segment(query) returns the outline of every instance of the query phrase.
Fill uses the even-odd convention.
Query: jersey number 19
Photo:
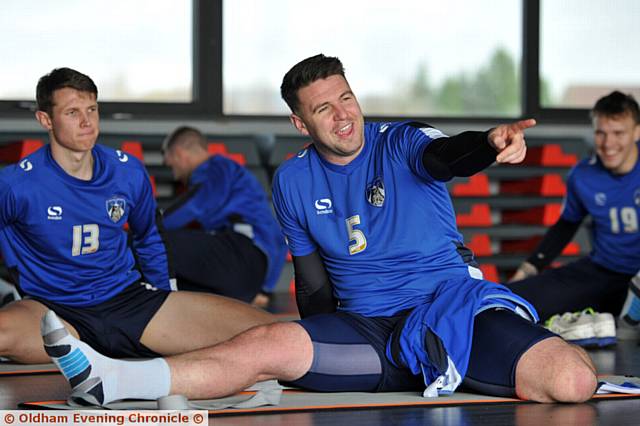
[[[609,212],[611,223],[611,229],[612,233],[617,234],[621,232],[629,233],[638,232],[638,221],[636,209],[632,207],[623,207],[618,211],[618,207],[612,207]]]

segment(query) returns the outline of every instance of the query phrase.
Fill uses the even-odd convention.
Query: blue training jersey
[[[90,306],[106,301],[140,278],[132,252],[128,245],[128,236],[123,227],[127,222],[132,232],[132,242],[145,280],[157,288],[170,289],[166,250],[156,227],[155,216],[156,206],[147,174],[140,162],[127,154],[97,145],[92,150],[94,161],[93,178],[87,182],[68,175],[53,159],[50,146],[47,145],[16,164],[6,167],[0,173],[0,242],[7,266],[17,271],[18,285],[24,293],[68,306]]]
[[[267,270],[262,287],[264,291],[270,292],[275,288],[285,260],[287,249],[283,234],[271,211],[265,192],[259,182],[249,171],[232,160],[216,154],[196,168],[190,177],[188,193],[179,199],[164,212],[163,223],[166,229],[182,228],[196,221],[205,231],[220,231],[224,229],[234,229],[251,238],[256,246],[264,253],[267,259]]]
[[[275,209],[286,236],[292,256],[304,256],[318,250],[324,262],[341,309],[369,316],[387,316],[432,300],[438,283],[453,277],[467,276],[479,270],[470,270],[461,255],[462,237],[457,230],[454,210],[445,184],[434,180],[422,166],[422,153],[432,140],[445,135],[435,129],[404,123],[366,123],[365,128],[365,142],[361,153],[349,164],[342,166],[326,162],[312,145],[279,167],[274,178],[273,196]]]
[[[640,207],[640,162],[636,162],[635,166],[628,174],[616,175],[604,168],[598,157],[594,154],[591,158],[582,160],[570,172],[567,179],[567,192],[561,217],[569,222],[581,222],[586,215],[592,216],[592,250],[590,254],[592,261],[608,269],[625,274],[635,274],[640,268],[640,232],[639,227]]]

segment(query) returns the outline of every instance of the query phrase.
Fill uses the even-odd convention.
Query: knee
[[[568,345],[567,352],[569,353],[564,357],[564,361],[563,365],[559,366],[555,379],[550,389],[550,395],[553,400],[560,402],[583,402],[591,398],[596,391],[597,383],[597,379],[594,366],[586,353],[582,348],[572,345]]]
[[[578,347],[567,343],[558,338],[550,338],[542,341],[532,347],[523,356],[518,364],[516,378],[516,392],[520,398],[542,402],[582,402],[591,398],[596,390],[597,380],[594,366],[585,351]]]
[[[244,333],[249,340],[256,341],[260,341],[270,346],[280,347],[283,352],[287,348],[298,348],[298,350],[306,344],[311,345],[311,340],[308,334],[303,327],[296,323],[290,322],[277,322],[273,323],[255,326]]]

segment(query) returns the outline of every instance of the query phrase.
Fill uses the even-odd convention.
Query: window
[[[223,113],[234,115],[277,115],[289,113],[279,95],[279,88],[283,74],[299,60],[321,52],[340,57],[345,66],[347,75],[366,115],[467,116],[520,116],[521,110],[522,2],[510,0],[480,2],[472,0],[452,0],[445,2],[427,2],[423,0],[397,0],[393,2],[377,0],[327,0],[320,2],[302,2],[294,0],[225,0],[223,6]]]
[[[542,0],[540,7],[540,101],[542,107],[551,108],[591,108],[597,99],[616,89],[631,94],[640,100],[640,58],[637,54],[637,47],[640,43],[640,27],[637,22],[640,17],[640,3],[636,0],[619,0],[615,2],[600,0]]]
[[[192,6],[190,1],[158,0],[113,0],[109,1],[85,0],[52,1],[46,0],[8,0],[3,2],[0,17],[0,53],[2,60],[2,82],[0,86],[0,100],[34,100],[37,81],[41,76],[58,67],[70,67],[88,75],[97,83],[100,101],[117,102],[173,103],[189,103],[193,101]]]

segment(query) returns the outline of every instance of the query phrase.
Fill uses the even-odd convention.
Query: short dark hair
[[[640,110],[637,102],[631,94],[625,94],[619,91],[613,91],[613,92],[599,99],[591,111],[591,117],[594,118],[597,116],[615,116],[622,115],[630,113],[635,123],[640,124]]]
[[[53,70],[39,79],[36,90],[37,110],[46,112],[51,115],[53,106],[53,93],[57,90],[64,88],[72,88],[82,92],[93,93],[97,100],[98,92],[97,87],[90,77],[75,70],[68,68],[58,68]]]
[[[177,145],[188,145],[190,148],[193,144],[192,141],[197,141],[198,145],[206,150],[207,149],[206,140],[201,131],[193,127],[187,126],[180,126],[171,132],[163,141],[161,149],[163,154],[169,151],[173,147]],[[188,140],[192,143],[187,143]]]
[[[291,110],[295,113],[299,106],[299,100],[297,94],[298,90],[307,86],[317,80],[326,78],[333,75],[340,75],[345,78],[344,68],[340,60],[336,57],[328,57],[322,54],[319,54],[303,60],[292,67],[284,76],[281,87],[281,95]]]

